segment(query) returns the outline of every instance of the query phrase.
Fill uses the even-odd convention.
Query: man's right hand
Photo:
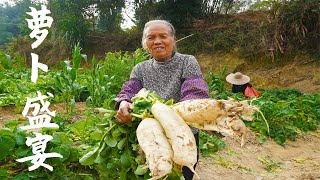
[[[132,117],[129,112],[129,109],[133,109],[133,107],[132,103],[126,101],[122,101],[119,106],[119,109],[116,115],[115,116],[121,124],[122,123],[130,122],[132,121]]]

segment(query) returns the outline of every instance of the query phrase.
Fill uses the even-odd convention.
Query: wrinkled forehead
[[[170,27],[169,27],[166,25],[162,23],[153,23],[149,25],[146,29],[146,35],[149,36],[147,35],[158,34],[164,34],[171,35]]]

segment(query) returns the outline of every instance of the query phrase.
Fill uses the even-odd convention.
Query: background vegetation
[[[226,52],[236,49],[240,50],[241,55],[248,57],[265,56],[274,59],[280,56],[293,54],[298,49],[309,52],[314,55],[319,55],[320,46],[318,42],[320,37],[319,2],[315,0],[276,0],[258,1],[254,3],[250,1],[232,0],[192,0],[187,2],[178,0],[172,1],[163,0],[157,1],[148,0],[144,1],[123,1],[105,0],[101,1],[85,0],[78,1],[74,0],[49,0],[47,5],[55,22],[50,29],[50,35],[45,39],[49,46],[58,48],[62,42],[66,45],[54,52],[39,50],[40,55],[48,61],[54,62],[61,59],[60,52],[67,48],[69,52],[78,41],[89,56],[93,54],[103,57],[104,53],[110,51],[133,51],[140,47],[141,30],[147,20],[158,18],[169,20],[176,27],[178,40],[193,33],[191,38],[179,42],[179,51],[197,54],[221,51]],[[25,36],[30,33],[25,20],[30,6],[40,7],[38,1],[22,0],[17,0],[14,6],[4,5],[0,7],[0,22],[1,26],[0,33],[0,43],[7,53],[14,55],[12,53],[29,54],[30,42],[21,41],[20,36]],[[129,6],[133,8],[134,14],[131,18],[135,25],[129,29],[121,29],[121,24],[124,20],[123,9]],[[51,54],[46,57],[46,53]]]

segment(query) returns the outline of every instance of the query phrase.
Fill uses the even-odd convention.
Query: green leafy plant
[[[0,160],[2,160],[6,158],[10,153],[10,152],[14,147],[16,143],[15,144],[14,133],[9,129],[0,129],[0,144],[1,148],[0,153]]]
[[[213,74],[211,69],[210,72],[206,73],[205,78],[205,79],[207,83],[209,88],[209,92],[212,94],[221,93],[225,91],[225,77],[227,73],[228,68],[225,66],[221,72],[217,75]]]
[[[29,161],[22,163],[17,162],[14,160],[33,155],[32,151],[32,147],[26,145],[27,137],[34,137],[34,133],[28,133],[18,128],[22,121],[12,120],[5,124],[6,128],[0,129],[0,143],[1,147],[0,152],[0,177],[11,179],[27,179],[38,178],[55,179],[65,177],[73,179],[95,179],[97,173],[81,165],[78,161],[80,156],[79,149],[72,146],[72,134],[65,132],[58,132],[53,129],[44,128],[39,131],[43,134],[50,135],[54,138],[47,143],[45,152],[55,152],[61,154],[64,158],[50,158],[46,159],[45,163],[50,164],[54,169],[54,171],[50,171],[41,167],[28,173],[27,168],[33,164]]]
[[[87,100],[87,104],[92,107],[99,107],[106,106],[106,108],[111,105],[109,104],[112,100],[120,91],[123,83],[128,80],[131,72],[134,66],[138,63],[145,60],[147,58],[147,54],[143,49],[138,49],[131,55],[129,55],[128,52],[124,53],[120,52],[113,52],[115,53],[108,52],[104,60],[98,62],[94,57],[91,62],[92,66],[90,75],[88,77],[88,81],[91,82],[87,84],[87,88],[90,93],[90,95]]]
[[[210,156],[214,153],[219,151],[219,149],[221,149],[225,147],[225,144],[223,140],[217,136],[215,135],[211,135],[206,132],[201,131],[199,132],[200,138],[200,142],[199,147],[201,154],[201,155],[205,157]]]
[[[68,60],[61,62],[61,66],[63,67],[63,71],[59,73],[59,72],[55,74],[55,81],[56,85],[59,89],[61,92],[65,105],[66,109],[68,113],[72,113],[75,106],[75,99],[79,94],[80,89],[81,89],[78,82],[77,81],[77,73],[79,69],[81,62],[82,57],[86,62],[87,60],[87,56],[83,54],[80,53],[81,49],[79,43],[74,47],[72,54],[72,66],[70,61]]]
[[[0,69],[12,69],[13,65],[10,55],[6,54],[1,50],[0,51]]]
[[[117,178],[126,179],[143,179],[143,177],[149,177],[147,171],[143,170],[138,166],[143,164],[142,158],[138,153],[138,148],[137,141],[135,133],[134,133],[138,124],[138,120],[128,124],[117,124],[115,120],[109,117],[104,124],[99,126],[99,128],[107,129],[101,139],[97,146],[90,148],[88,152],[79,160],[82,165],[92,165],[99,172],[100,178],[105,179],[112,179]]]
[[[255,114],[255,120],[251,122],[245,122],[246,125],[250,126],[252,130],[256,132],[260,135],[257,139],[265,141],[267,136],[272,137],[275,141],[277,143],[284,146],[287,139],[295,140],[297,135],[308,131],[316,130],[319,124],[320,110],[320,93],[312,94],[303,94],[299,91],[294,89],[284,90],[267,90],[259,89],[262,93],[261,97],[252,101],[252,104],[259,107],[266,120],[269,125],[269,133],[264,118],[258,113]],[[223,93],[212,94],[211,97],[218,99],[225,99],[232,98],[238,100],[249,100],[244,97],[242,93],[223,92]]]
[[[314,130],[318,129],[319,122],[319,118],[320,101],[319,94],[309,95],[303,94],[296,90],[264,90],[262,97],[252,103],[259,106],[266,119],[267,119],[270,126],[270,131],[268,134],[266,128],[260,115],[256,114],[256,119],[252,122],[247,122],[253,129],[263,136],[269,136],[273,138],[278,144],[283,145],[285,144],[287,138],[295,140],[296,136],[302,132]]]

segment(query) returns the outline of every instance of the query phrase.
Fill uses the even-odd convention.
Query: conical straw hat
[[[232,84],[237,85],[242,85],[248,83],[250,81],[250,77],[247,76],[242,74],[243,73],[237,72],[236,73],[232,73],[230,74],[226,77],[226,81]]]

